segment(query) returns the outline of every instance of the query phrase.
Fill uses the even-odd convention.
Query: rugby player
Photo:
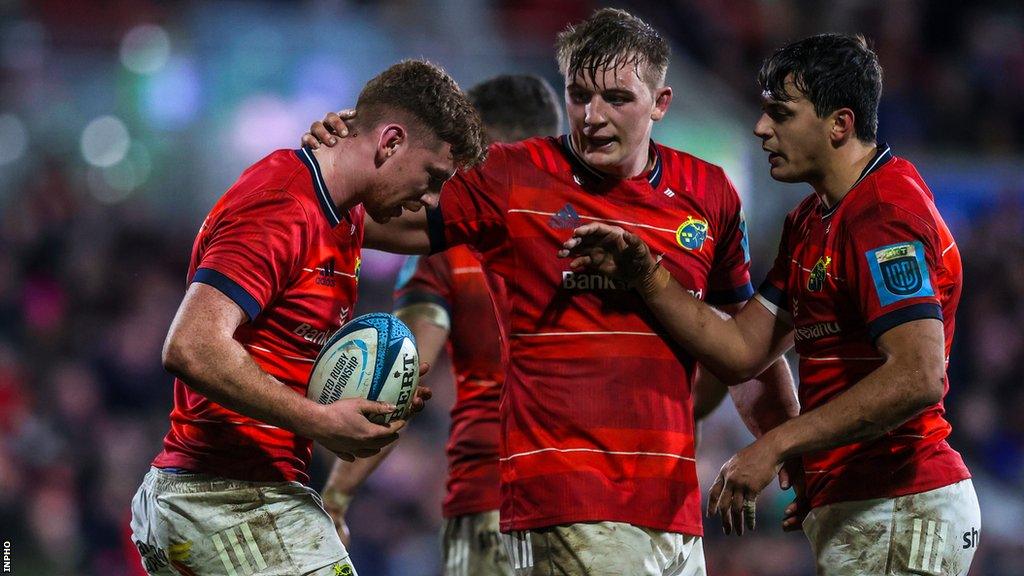
[[[734,311],[753,295],[739,198],[721,168],[651,141],[652,124],[665,116],[673,94],[665,84],[669,47],[653,28],[625,11],[605,8],[558,36],[558,61],[565,80],[570,135],[490,147],[489,160],[478,168],[457,173],[446,185],[437,209],[366,229],[395,252],[428,253],[465,243],[481,254],[484,267],[505,280],[508,303],[503,319],[509,339],[509,362],[500,405],[501,530],[515,574],[705,574],[699,490],[696,476],[691,391],[696,361],[668,337],[631,287],[601,276],[567,269],[555,252],[582,221],[623,223],[660,247],[664,264],[695,296]],[[798,410],[787,365],[779,361],[750,386],[765,387],[772,402],[737,406],[766,430]],[[336,114],[326,123],[341,135],[346,130]],[[333,136],[321,126],[320,140]]]
[[[459,246],[428,257],[409,257],[399,275],[395,295],[395,312],[413,331],[421,360],[431,365],[448,343],[455,378],[457,399],[451,411],[452,422],[447,447],[449,477],[442,512],[445,519],[442,536],[444,572],[447,576],[510,576],[511,568],[499,538],[498,407],[500,387],[504,379],[503,344],[491,292],[499,302],[504,302],[504,283],[492,273],[486,277],[477,256],[464,246]],[[466,92],[481,118],[487,141],[514,142],[528,137],[558,135],[562,121],[557,97],[550,85],[540,77],[524,75],[502,75],[480,83]],[[389,445],[379,455],[350,462],[337,460],[322,494],[326,506],[347,546],[348,530],[344,515],[355,492],[395,444]],[[309,146],[318,147],[315,139]]]
[[[709,511],[721,513],[727,533],[753,521],[750,511],[757,496],[785,459],[801,455],[806,477],[806,497],[810,510],[801,523],[816,556],[818,574],[841,576],[857,574],[968,574],[981,529],[978,502],[966,465],[946,441],[950,431],[942,401],[949,387],[945,372],[961,288],[961,262],[956,243],[935,206],[933,196],[914,166],[877,140],[877,113],[883,75],[876,55],[859,36],[828,34],[807,38],[779,49],[764,62],[757,79],[763,91],[763,112],[754,129],[768,155],[771,177],[783,182],[807,182],[814,190],[785,220],[778,256],[756,299],[732,319],[723,320],[680,285],[657,260],[658,247],[623,229],[594,223],[579,227],[560,255],[573,256],[572,269],[598,270],[622,281],[635,281],[646,304],[677,341],[718,373],[740,378],[756,372],[794,343],[799,357],[801,415],[771,430],[725,463],[711,491]],[[801,510],[790,505],[784,526],[799,527]]]
[[[366,416],[390,412],[395,407],[356,398],[322,406],[304,397],[312,361],[330,334],[350,318],[355,303],[364,226],[435,204],[441,186],[457,168],[479,162],[485,154],[478,115],[453,80],[441,69],[424,61],[408,61],[392,66],[366,84],[359,96],[360,117],[354,124],[355,134],[335,149],[277,150],[247,169],[210,211],[195,240],[188,275],[189,285],[165,340],[163,366],[176,376],[170,431],[133,501],[132,534],[149,574],[244,574],[349,575],[356,573],[315,491],[305,486],[313,440],[345,458],[371,456],[396,439],[401,421],[387,426],[371,423]]]

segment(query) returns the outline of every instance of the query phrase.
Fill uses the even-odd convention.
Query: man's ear
[[[386,124],[381,131],[376,148],[375,156],[375,160],[378,166],[379,166],[398,153],[401,148],[408,145],[408,133],[405,127],[399,124]]]
[[[829,139],[834,145],[838,145],[850,139],[857,137],[855,125],[855,115],[852,109],[843,107],[835,111],[831,114],[832,121],[829,130]]]
[[[664,86],[653,91],[654,101],[654,108],[651,114],[651,119],[654,121],[659,121],[664,117],[668,110],[672,99],[673,93],[672,88],[668,86]]]

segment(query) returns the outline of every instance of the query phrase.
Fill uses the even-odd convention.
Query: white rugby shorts
[[[468,514],[446,519],[443,524],[442,537],[444,576],[512,576],[513,572],[500,537],[499,526],[499,512],[494,510],[472,514]]]
[[[809,540],[816,559],[818,576],[850,576],[866,574],[892,576],[912,575],[961,576],[967,574],[979,541],[981,526],[979,505],[972,481],[968,479],[954,484],[921,493],[891,498],[833,503],[812,509],[803,522],[803,529]]]
[[[574,524],[534,530],[503,533],[502,536],[515,576],[554,576],[567,574],[588,576],[707,576],[701,537],[640,527],[620,522],[575,523]]]
[[[299,482],[280,482],[264,483],[225,479],[203,474],[178,474],[152,468],[146,475],[133,500],[131,526],[133,541],[139,550],[143,565],[148,573],[155,576],[181,575],[186,576],[224,575],[231,576],[356,576],[356,572],[317,493]]]

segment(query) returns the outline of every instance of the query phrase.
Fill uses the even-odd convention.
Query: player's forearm
[[[369,218],[365,219],[363,247],[401,254],[428,254],[431,248],[426,216],[427,210],[423,209],[416,212],[403,212],[402,217],[394,218],[384,224],[378,223]]]
[[[887,362],[845,392],[819,407],[784,423],[766,434],[765,439],[775,443],[781,461],[793,457],[877,438],[901,425],[929,405],[927,400],[922,401],[917,381],[921,372],[900,363]]]
[[[195,339],[188,336],[180,336],[168,341],[164,351],[164,367],[191,387],[211,400],[229,409],[267,424],[283,428],[305,437],[316,437],[317,410],[321,406],[305,398],[262,370],[240,344],[234,340],[221,338]]]
[[[358,458],[351,462],[340,459],[336,460],[323,490],[325,498],[330,498],[332,494],[342,495],[349,498],[355,494],[358,489],[392,451],[397,444],[397,441],[385,447],[378,454],[365,458]]]
[[[728,384],[744,381],[760,371],[767,361],[751,349],[743,332],[734,318],[725,316],[694,297],[686,290],[663,268],[658,266],[650,277],[640,284],[640,292],[651,311],[674,340],[683,346],[703,364]]]
[[[738,413],[751,433],[758,438],[787,421],[798,416],[800,408],[791,372],[785,357],[781,357],[755,378],[744,383],[731,386],[729,391]]]

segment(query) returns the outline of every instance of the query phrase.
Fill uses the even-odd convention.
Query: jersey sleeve
[[[265,307],[286,285],[302,261],[302,254],[307,243],[308,224],[305,212],[297,200],[283,192],[265,191],[251,195],[211,222],[204,223],[202,248],[196,263],[196,270],[191,280],[213,286],[229,297],[244,310],[250,320],[254,320]]]
[[[397,277],[394,295],[394,309],[398,310],[416,304],[433,304],[442,307],[446,314],[450,316],[452,292],[452,281],[451,268],[444,254],[437,254],[429,256],[411,256],[406,260]]]
[[[785,221],[777,255],[772,266],[758,290],[757,300],[777,316],[791,314],[790,304],[791,300],[787,292],[788,276],[792,260],[792,254],[789,239],[793,223],[792,215],[788,215]]]
[[[432,254],[452,246],[466,243],[478,252],[486,252],[502,244],[507,236],[506,219],[511,179],[509,172],[510,164],[506,148],[499,144],[491,145],[487,160],[481,165],[458,173],[444,185],[438,207],[427,212]]]
[[[843,257],[846,277],[872,338],[876,339],[886,331],[906,322],[927,318],[942,319],[941,304],[937,295],[938,275],[942,267],[942,256],[937,235],[920,217],[899,207],[888,204],[879,204],[868,214],[850,223],[846,230],[847,235]]]
[[[750,280],[749,270],[750,262],[746,225],[739,196],[723,171],[721,177],[723,189],[721,209],[715,247],[715,263],[709,278],[709,292],[706,300],[710,304],[722,305],[743,302],[751,298],[754,292]]]

